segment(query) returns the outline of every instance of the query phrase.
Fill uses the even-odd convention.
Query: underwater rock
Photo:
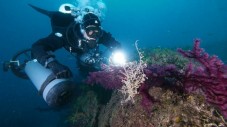
[[[171,127],[169,126],[175,127],[190,126],[197,127],[213,125],[223,125],[223,127],[227,125],[223,120],[220,115],[212,106],[207,104],[204,97],[201,95],[196,94],[180,95],[170,90],[159,87],[153,87],[149,89],[150,96],[151,96],[157,100],[150,106],[151,111],[147,111],[141,104],[141,96],[139,95],[137,96],[134,104],[130,103],[121,106],[121,96],[119,92],[114,92],[111,99],[107,105],[101,111],[99,118],[99,122],[98,127],[117,127],[121,126],[126,127],[156,127],[160,126],[165,127]]]
[[[74,104],[70,115],[67,120],[69,124],[73,127],[93,127],[95,126],[96,118],[97,112],[98,114],[99,107],[96,93],[93,91],[88,91],[86,92],[76,99]]]

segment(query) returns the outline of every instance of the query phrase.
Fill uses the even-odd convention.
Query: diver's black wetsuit
[[[81,33],[80,28],[80,24],[75,22],[74,18],[71,14],[67,14],[56,11],[57,12],[51,12],[51,15],[47,15],[50,17],[51,21],[52,29],[52,33],[48,36],[39,40],[32,45],[32,54],[33,58],[37,59],[40,64],[45,65],[46,60],[50,57],[54,57],[47,52],[51,51],[53,52],[56,50],[63,47],[67,50],[73,53],[75,53],[79,56],[85,53],[94,48],[97,48],[99,44],[102,44],[110,49],[110,50],[116,48],[120,47],[120,43],[113,38],[110,33],[105,32],[107,31],[102,30],[102,34],[98,40],[97,42],[97,46],[92,48],[85,44],[80,40],[83,40],[83,36]]]

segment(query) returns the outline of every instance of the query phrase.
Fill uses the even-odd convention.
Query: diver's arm
[[[44,38],[41,39],[36,42],[32,45],[31,51],[33,58],[39,60],[37,61],[43,65],[45,65],[45,63],[50,57],[54,57],[54,55],[49,53],[51,51],[53,52],[58,49],[64,46],[64,42],[62,38],[58,37],[53,34],[50,34],[48,37]]]
[[[99,38],[99,42],[100,42],[105,46],[109,48],[111,52],[112,51],[118,49],[122,48],[121,47],[121,44],[114,38],[113,38],[111,34],[106,32],[107,31],[103,31],[103,33],[100,39]]]
[[[67,66],[63,65],[60,63],[55,59],[53,54],[47,53],[51,51],[53,52],[58,49],[64,46],[64,42],[63,38],[55,36],[56,35],[52,34],[47,37],[39,40],[35,43],[32,46],[32,51],[31,49],[32,55],[33,57],[38,60],[38,62],[44,66],[45,67],[52,70],[53,74],[57,77],[55,78],[68,78],[72,77],[72,73],[70,69]]]

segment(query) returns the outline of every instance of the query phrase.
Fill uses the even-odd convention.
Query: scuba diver
[[[33,58],[37,60],[41,65],[47,68],[51,69],[56,76],[56,78],[65,78],[72,77],[72,73],[70,69],[66,66],[57,61],[53,53],[49,53],[55,51],[60,48],[64,47],[68,51],[73,54],[74,54],[77,59],[77,63],[79,67],[80,72],[87,74],[87,72],[94,71],[98,69],[101,62],[106,62],[101,56],[102,55],[99,50],[100,44],[105,45],[111,52],[121,47],[119,42],[114,39],[111,34],[102,29],[101,22],[99,18],[92,9],[91,7],[84,8],[82,11],[75,9],[74,5],[67,4],[62,6],[65,12],[56,11],[52,12],[53,11],[47,11],[31,5],[30,6],[36,10],[50,17],[52,29],[52,31],[49,36],[46,37],[39,40],[32,45],[31,51]],[[80,14],[77,13],[80,11]]]
[[[29,4],[33,8],[39,12],[46,15],[50,18],[51,22],[52,31],[47,37],[40,39],[32,45],[31,49],[26,49],[19,52],[14,55],[11,60],[3,62],[3,70],[6,71],[10,70],[18,77],[24,79],[30,79],[38,91],[40,96],[41,94],[45,101],[49,106],[53,107],[57,107],[70,101],[74,93],[73,89],[75,88],[74,82],[72,79],[73,76],[71,70],[66,66],[60,63],[55,57],[53,52],[63,47],[69,52],[76,57],[80,72],[85,76],[90,72],[99,70],[102,63],[109,64],[111,63],[118,64],[118,62],[113,62],[119,60],[124,61],[124,57],[120,56],[119,52],[113,53],[121,48],[121,44],[112,37],[111,34],[102,29],[101,24],[100,17],[97,12],[91,7],[87,7],[79,9],[74,6],[70,4],[64,4],[60,6],[61,10],[57,11],[48,11]],[[106,55],[100,51],[100,45],[103,45],[112,52],[111,56],[108,58],[102,56]]]

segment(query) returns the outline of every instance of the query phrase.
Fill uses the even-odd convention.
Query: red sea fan
[[[219,107],[220,111],[221,111],[225,118],[227,118],[227,66],[216,56],[209,56],[209,54],[205,52],[202,48],[199,47],[200,43],[199,39],[195,40],[194,47],[192,51],[183,51],[182,49],[178,49],[178,51],[186,57],[188,58],[192,58],[198,62],[200,63],[200,65],[196,65],[192,63],[189,64],[187,69],[186,70],[185,76],[183,80],[185,87],[188,92],[192,92],[197,90],[201,90],[205,95],[208,102]]]
[[[102,66],[102,70],[101,71],[93,72],[89,73],[89,75],[86,81],[87,84],[96,84],[100,85],[105,88],[108,89],[117,89],[121,88],[122,84],[121,79],[122,81],[122,76],[124,76],[120,73],[122,69],[122,68],[114,66],[108,66],[103,64]]]

